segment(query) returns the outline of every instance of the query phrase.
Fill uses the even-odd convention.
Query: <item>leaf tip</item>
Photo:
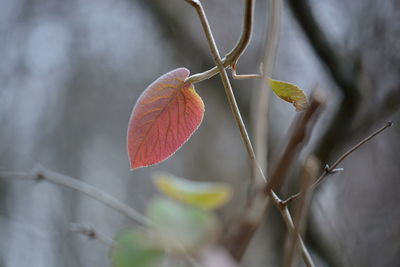
[[[294,84],[268,78],[267,82],[276,95],[285,101],[290,103],[294,106],[296,111],[299,112],[306,110],[308,106],[308,100],[306,95],[303,90]]]

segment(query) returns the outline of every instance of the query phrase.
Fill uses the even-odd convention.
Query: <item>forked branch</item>
[[[338,169],[337,168],[340,164],[343,161],[354,152],[361,147],[366,143],[381,133],[385,130],[393,125],[393,122],[389,121],[385,124],[385,125],[374,132],[352,147],[338,158],[330,167],[327,165],[323,172],[318,178],[312,186],[314,190],[325,178],[331,174],[336,173]],[[282,202],[285,205],[287,205],[292,201],[298,198],[303,193],[301,192],[291,196],[287,199]],[[341,170],[340,168],[339,171]]]

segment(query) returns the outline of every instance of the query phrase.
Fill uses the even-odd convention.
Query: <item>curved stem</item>
[[[244,18],[241,36],[234,48],[223,58],[221,59],[223,67],[224,68],[236,63],[239,58],[243,53],[247,47],[250,41],[253,27],[254,7],[254,0],[245,0],[244,13]],[[188,77],[185,81],[191,83],[196,83],[210,78],[214,76],[219,73],[219,68],[216,66],[211,69],[204,72],[192,75]],[[184,0],[193,6],[190,0]]]
[[[242,139],[244,143],[249,157],[252,163],[257,164],[255,154],[248,134],[245,126],[238,106],[226,71],[225,69],[213,36],[206,16],[203,8],[199,0],[184,0],[191,4],[196,10],[199,16],[200,20],[214,60],[220,73],[221,78],[225,91],[231,110],[237,125],[240,131]],[[265,176],[263,175],[264,181],[266,181]]]

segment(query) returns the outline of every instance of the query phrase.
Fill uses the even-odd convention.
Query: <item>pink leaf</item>
[[[163,75],[150,85],[146,89],[139,98],[133,109],[128,126],[127,146],[130,163],[132,169],[143,167],[159,163],[174,154],[190,137],[199,126],[202,120],[204,112],[204,105],[201,98],[194,89],[193,84],[184,82],[190,72],[185,68],[179,68]]]

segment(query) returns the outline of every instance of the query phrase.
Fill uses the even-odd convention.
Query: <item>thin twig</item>
[[[315,182],[312,186],[314,190],[325,178],[331,174],[338,172],[336,171],[340,171],[343,169],[337,169],[338,165],[355,151],[373,138],[381,133],[385,130],[393,125],[393,122],[389,121],[385,124],[385,125],[374,132],[355,145],[343,154],[334,162],[332,166],[325,168],[323,172]],[[291,196],[282,202],[283,205],[287,205],[294,200],[298,198],[301,194],[301,192],[299,192]]]
[[[317,56],[320,58],[322,63],[326,65],[329,73],[343,95],[336,112],[328,128],[319,142],[315,150],[315,154],[322,162],[327,160],[329,154],[333,148],[338,147],[338,142],[343,142],[346,138],[352,126],[352,121],[360,105],[360,93],[362,90],[356,82],[360,71],[359,64],[359,58],[357,54],[351,57],[342,53],[340,47],[331,42],[325,32],[319,24],[309,0],[288,0],[289,6],[304,32]]]
[[[14,177],[33,180],[40,181],[45,181],[49,182],[73,189],[90,197],[121,213],[134,221],[139,223],[145,226],[151,226],[152,222],[147,217],[123,203],[114,197],[105,192],[100,190],[89,184],[72,177],[65,175],[46,169],[42,167],[38,167],[33,173],[20,173],[4,172],[0,173],[1,177],[9,178]]]
[[[308,210],[311,198],[312,192],[311,186],[319,168],[319,163],[318,159],[311,155],[306,161],[304,168],[304,172],[302,177],[301,190],[306,193],[301,197],[296,209],[294,226],[295,230],[294,232],[288,234],[288,244],[284,259],[284,267],[291,267],[295,262],[297,252],[298,248],[299,236],[303,236],[304,231],[307,217]]]
[[[388,121],[385,126],[382,127],[364,139],[357,144],[353,147],[347,151],[333,163],[333,165],[329,168],[328,172],[330,172],[334,169],[345,159],[356,150],[366,143],[367,142],[382,132],[389,127],[390,127],[394,124],[393,123],[392,121]]]
[[[93,227],[80,224],[76,223],[72,223],[70,228],[71,230],[72,231],[85,236],[89,239],[95,239],[106,245],[107,247],[111,248],[115,247],[115,241],[111,238],[100,232],[94,229]]]
[[[243,53],[247,47],[251,39],[252,30],[253,26],[254,8],[254,0],[245,0],[244,13],[244,19],[243,23],[241,36],[239,40],[233,49],[221,60],[224,68],[228,67],[236,63],[239,58]],[[218,67],[213,67],[213,68],[204,72],[192,75],[185,80],[187,82],[194,83],[202,81],[210,78],[216,75],[219,71]],[[196,0],[184,0],[193,6],[192,2],[199,2]]]
[[[308,251],[301,236],[298,235],[298,240],[300,247],[301,253],[303,260],[307,267],[315,267],[315,265],[312,260],[311,256]],[[295,232],[295,227],[289,211],[287,206],[284,206],[280,208],[280,210],[281,214],[290,233],[291,233]]]

